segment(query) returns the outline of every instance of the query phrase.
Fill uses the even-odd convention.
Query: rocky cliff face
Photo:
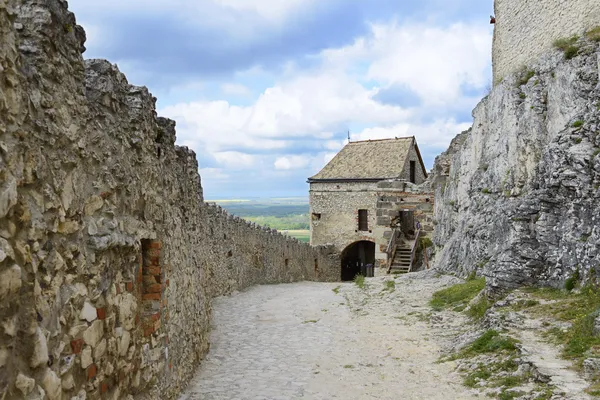
[[[546,284],[560,286],[578,271],[583,280],[598,278],[600,271],[600,89],[599,81],[600,55],[598,43],[582,39],[578,42],[579,55],[567,61],[559,50],[550,52],[533,65],[498,84],[473,112],[473,128],[455,138],[449,150],[437,159],[432,179],[436,192],[436,231],[434,240],[438,250],[436,260],[439,268],[465,274],[476,269],[486,276],[491,289],[504,289],[526,284]]]

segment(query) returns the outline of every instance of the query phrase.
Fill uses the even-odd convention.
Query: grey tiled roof
[[[318,173],[308,180],[351,179],[387,179],[399,177],[402,173],[414,137],[403,137],[403,138],[350,142]]]

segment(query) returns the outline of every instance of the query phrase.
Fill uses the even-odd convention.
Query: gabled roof
[[[426,174],[426,172],[414,137],[404,137],[400,138],[350,142],[318,173],[308,179],[309,182],[318,181],[357,180],[371,180],[376,181],[397,178],[402,175],[411,146],[414,143],[419,159],[420,164]]]

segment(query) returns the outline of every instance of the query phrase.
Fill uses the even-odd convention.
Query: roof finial
[[[350,130],[348,130],[348,142],[350,142]]]

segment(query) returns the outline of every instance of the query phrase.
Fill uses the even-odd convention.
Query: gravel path
[[[352,283],[336,284],[307,282],[283,285],[261,286],[214,301],[214,329],[211,335],[211,350],[180,400],[253,399],[395,399],[470,399],[479,397],[461,385],[461,379],[453,370],[451,363],[436,364],[440,351],[460,329],[464,329],[464,320],[454,316],[449,322],[440,317],[434,324],[429,322],[427,302],[433,291],[456,282],[450,277],[435,278],[432,272],[396,277],[394,291],[384,282],[395,278],[383,277],[368,279],[366,289],[361,289]]]

